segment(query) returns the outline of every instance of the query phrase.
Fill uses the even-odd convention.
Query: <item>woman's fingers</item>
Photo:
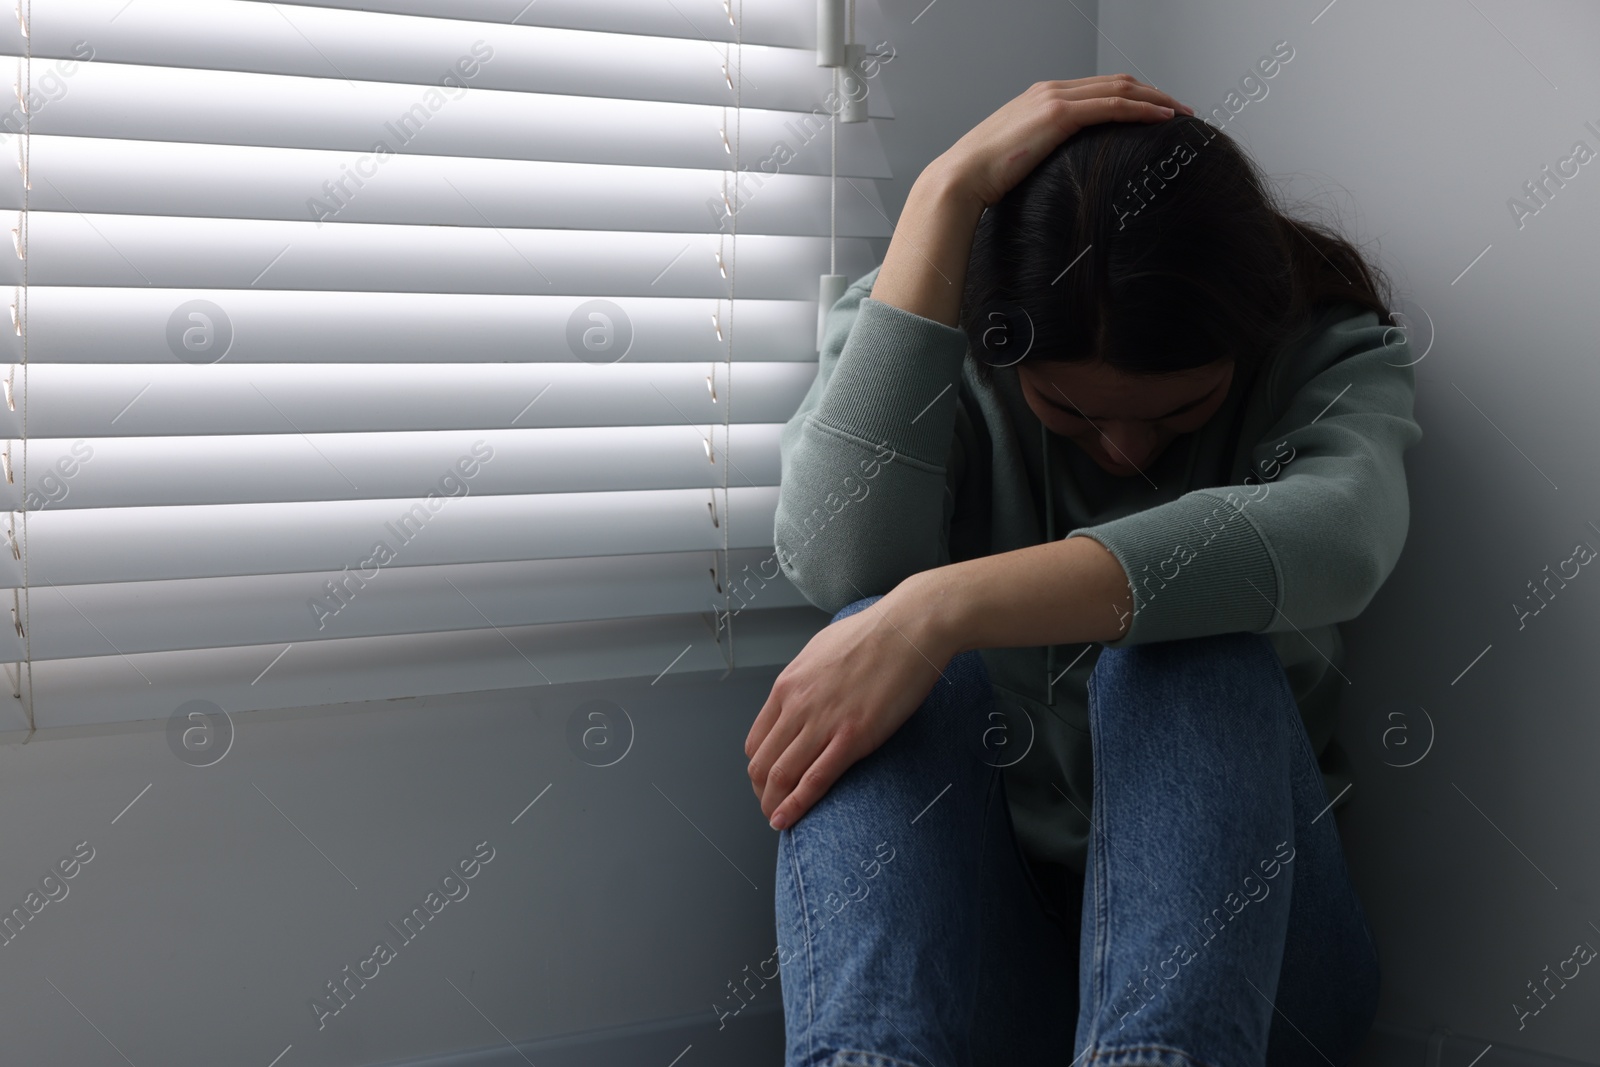
[[[1171,118],[1174,113],[1170,107],[1151,101],[1138,100],[1121,96],[1097,97],[1072,102],[1070,119],[1071,133],[1088,126],[1111,121],[1159,121]]]
[[[778,718],[781,707],[781,702],[778,695],[779,687],[776,682],[749,730],[743,751],[748,758],[753,758]]]
[[[775,712],[771,725],[751,756],[747,771],[757,796],[762,798],[770,783],[770,777],[781,756],[787,752],[797,736],[801,734],[804,726],[800,716],[793,714],[785,715]],[[780,687],[776,684],[768,704],[781,710]]]
[[[1037,83],[1048,87],[1089,85],[1109,81],[1122,81],[1145,86],[1150,84],[1124,72],[1113,74],[1097,74],[1075,79],[1065,79],[1047,80]]]
[[[770,819],[780,805],[792,792],[811,768],[817,757],[826,746],[827,738],[818,728],[801,728],[783,749],[773,756],[765,775],[765,782],[760,801],[763,815]]]
[[[817,803],[857,759],[844,735],[836,734],[801,774],[798,781],[786,797],[781,799],[769,817],[769,821],[774,828],[781,830],[792,826]]]
[[[1044,82],[1035,87],[1046,99],[1059,99],[1077,103],[1123,99],[1172,108],[1176,112],[1193,115],[1195,110],[1169,94],[1125,75],[1115,75],[1078,82]]]
[[[1116,74],[1069,81],[1050,81],[1038,83],[1036,88],[1047,95],[1058,95],[1070,100],[1083,100],[1107,96],[1120,96],[1157,103],[1192,115],[1194,110],[1168,93],[1126,74]]]

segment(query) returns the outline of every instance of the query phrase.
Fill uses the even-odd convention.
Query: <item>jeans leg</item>
[[[951,661],[923,704],[883,745],[851,767],[795,825],[779,833],[775,903],[786,1035],[786,1067],[972,1067],[1038,1040],[1044,1028],[1021,1026],[1037,998],[1050,996],[1050,966],[1059,975],[1072,969],[1076,956],[1062,949],[1058,928],[1055,959],[1049,959],[1045,932],[1029,922],[1049,923],[1027,888],[1004,800],[1002,771],[984,756],[983,741],[993,697],[980,657],[966,652]],[[1014,982],[1001,1005],[979,997],[980,973],[999,969]],[[1021,946],[987,945],[985,935],[1025,938],[1024,933],[1038,936]],[[870,597],[843,608],[834,620],[869,608],[879,597]],[[1061,1031],[1054,1052],[1064,1059],[1071,1030]],[[973,1037],[979,1004],[992,1009]],[[1030,960],[1046,972],[1042,978],[1025,969]],[[1042,1056],[1007,1062],[1045,1062]],[[1073,1015],[1058,1003],[1057,1016]]]
[[[1094,753],[1093,826],[1081,929],[1080,980],[1083,989],[1074,1052],[1095,1064],[1231,1067],[1348,1062],[1373,1019],[1378,972],[1365,919],[1349,881],[1331,814],[1320,814],[1329,802],[1291,692],[1271,643],[1258,634],[1236,633],[1102,651],[1089,683],[1090,725]]]
[[[1350,1063],[1376,1017],[1381,978],[1378,954],[1364,910],[1351,882],[1332,809],[1304,725],[1295,731],[1300,756],[1292,765],[1296,856],[1292,866],[1291,905],[1267,1055],[1267,1067]]]

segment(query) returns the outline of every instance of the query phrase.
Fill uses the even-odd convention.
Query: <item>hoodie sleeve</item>
[[[1294,392],[1281,417],[1252,448],[1252,472],[1240,485],[1202,488],[1155,507],[1067,533],[1096,539],[1121,562],[1133,585],[1134,609],[1125,634],[1104,646],[1114,648],[1229,632],[1271,633],[1348,621],[1361,613],[1396,565],[1409,528],[1409,501],[1403,453],[1423,437],[1413,417],[1414,379],[1409,348],[1373,311],[1339,317],[1286,357],[1295,361],[1284,368]]]
[[[811,604],[831,614],[861,597],[886,593],[909,575],[949,562],[948,533],[964,452],[961,439],[970,436],[970,418],[959,398],[967,340],[962,330],[869,298],[877,268],[852,284],[827,314],[816,379],[780,435],[780,482],[774,533],[777,559],[785,575]]]

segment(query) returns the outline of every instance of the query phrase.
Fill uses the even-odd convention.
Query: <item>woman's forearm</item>
[[[1126,572],[1113,554],[1089,536],[1077,536],[931,569],[909,577],[887,595],[893,617],[913,642],[925,641],[930,649],[951,655],[978,648],[1023,647],[1116,640],[1131,623],[1132,593]]]
[[[871,298],[951,327],[958,326],[965,275],[978,220],[983,213],[983,204],[935,162],[923,171],[912,187],[871,292]]]

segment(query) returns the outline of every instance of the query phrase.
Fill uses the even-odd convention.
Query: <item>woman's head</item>
[[[1071,439],[1112,474],[1132,475],[1149,466],[1174,437],[1198,429],[1220,408],[1236,375],[1248,375],[1293,335],[1314,306],[1343,299],[1388,316],[1382,275],[1339,235],[1283,215],[1260,171],[1227,135],[1200,119],[1180,115],[1159,124],[1106,123],[1084,128],[1053,151],[979,221],[967,274],[962,316],[980,378],[1013,372],[1030,407],[1050,431]]]

